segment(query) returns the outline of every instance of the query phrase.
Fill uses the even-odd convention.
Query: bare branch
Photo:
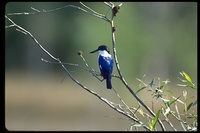
[[[87,12],[87,11],[77,6],[71,5],[65,5],[67,6],[59,7],[54,9],[46,10],[43,9],[42,11],[38,9],[31,7],[32,11],[33,10],[37,12],[25,12],[13,13],[9,13],[6,15],[33,15],[45,13],[48,13],[60,10],[70,7],[76,8],[85,12]]]
[[[92,72],[92,75],[98,79],[98,80],[102,82],[104,80],[101,80],[98,76],[102,75],[99,73],[97,74],[95,70],[90,68],[82,54],[80,54],[80,56],[88,69],[91,74]]]
[[[70,63],[63,62],[64,65],[75,66],[73,67],[78,67],[86,71],[91,71],[78,64]],[[60,65],[60,63],[46,60],[42,58],[41,59],[42,61],[48,63],[56,64]]]
[[[32,7],[31,8],[31,9],[37,11],[35,12],[40,12],[40,11]]]
[[[33,10],[37,12],[27,12],[11,13],[6,14],[10,16],[13,15],[33,15],[45,13],[48,13],[64,9],[70,7],[75,8],[84,12],[88,14],[104,20],[108,22],[109,22],[109,19],[106,18],[106,16],[96,12],[81,2],[79,3],[82,5],[90,11],[88,11],[78,6],[72,5],[67,5],[62,7],[54,8],[56,9],[45,10],[43,9],[42,11],[38,9],[31,7],[32,11]]]
[[[18,32],[19,30],[23,32],[21,33],[27,34],[31,37],[38,46],[48,55],[55,60],[57,60],[54,56],[47,51],[37,40],[31,33],[20,26],[15,23],[9,18],[5,15],[5,16],[13,25],[19,29]]]
[[[178,131],[177,130],[170,121],[166,115],[162,115],[165,117],[165,121],[169,124],[174,131]]]
[[[87,6],[81,2],[79,2],[80,4],[89,10],[94,14],[95,14],[100,17],[105,17],[105,15],[98,13]]]
[[[109,8],[113,8],[114,5],[107,2],[105,2],[103,3],[109,7]]]
[[[16,26],[14,25],[7,25],[9,26],[5,26],[5,28],[10,28]]]
[[[108,2],[110,3],[112,8],[115,6],[112,2]]]
[[[132,114],[132,116],[133,114],[135,118],[137,118],[135,114],[132,110],[130,110],[129,106],[122,100],[120,96],[114,88],[113,89],[119,99],[127,108]]]
[[[181,120],[180,123],[184,131],[187,131],[182,121],[181,117],[179,113],[178,107],[177,106],[175,101],[174,106],[175,104],[175,109],[178,115],[178,118]]]

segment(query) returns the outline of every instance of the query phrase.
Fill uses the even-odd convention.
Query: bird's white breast
[[[110,57],[111,59],[111,54],[110,54],[105,50],[99,50],[98,53],[99,51],[99,55],[106,57]]]

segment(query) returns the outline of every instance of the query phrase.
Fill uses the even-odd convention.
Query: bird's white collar
[[[98,53],[99,51],[99,55],[106,57],[111,57],[111,55],[105,50],[99,50]]]

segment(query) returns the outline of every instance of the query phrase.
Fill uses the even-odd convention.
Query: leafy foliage
[[[150,91],[152,96],[152,102],[154,97],[157,100],[161,100],[163,103],[159,108],[157,112],[155,117],[150,120],[149,125],[149,126],[151,130],[155,130],[156,128],[156,124],[159,117],[164,116],[165,120],[170,124],[172,124],[169,119],[170,115],[174,117],[181,123],[183,123],[182,127],[186,130],[191,131],[197,130],[197,112],[194,112],[194,110],[190,111],[193,107],[197,106],[197,100],[191,101],[196,96],[188,96],[187,90],[183,90],[183,94],[177,97],[173,96],[175,94],[172,90],[168,89],[166,89],[167,84],[171,82],[168,79],[164,81],[160,81],[160,80],[159,76],[158,78],[154,78],[149,82],[151,83],[146,83],[142,80],[137,78],[137,79],[140,83],[139,87],[141,87],[136,91],[137,95],[143,91]],[[185,72],[183,71],[179,74],[184,78],[182,79],[178,77],[182,83],[181,84],[177,84],[179,87],[193,89],[193,90],[197,90],[197,89],[196,85],[192,82],[192,78]],[[180,112],[179,114],[179,108],[177,103],[181,103],[181,106],[182,104],[184,109],[181,114]],[[192,123],[189,122],[188,119],[192,119]],[[175,107],[175,111],[173,107],[173,105]],[[184,100],[180,99],[184,98]],[[158,81],[158,83],[155,82]],[[174,130],[176,130],[175,127]],[[145,93],[147,92],[142,92]]]

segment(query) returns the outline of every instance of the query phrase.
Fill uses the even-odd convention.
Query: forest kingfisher
[[[106,45],[102,45],[98,47],[99,48],[95,50],[90,52],[91,53],[99,52],[98,61],[99,67],[101,74],[102,77],[103,75],[103,79],[106,79],[106,83],[107,89],[112,89],[111,78],[112,73],[113,69],[113,60],[110,53],[109,49]]]

